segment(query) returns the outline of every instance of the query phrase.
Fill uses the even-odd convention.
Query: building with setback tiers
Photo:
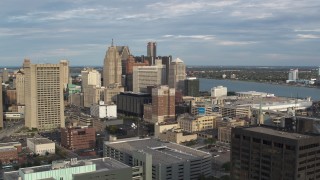
[[[236,180],[249,179],[247,180],[256,179],[271,179],[294,180],[309,180],[313,179],[315,180],[320,178],[320,161],[319,157],[320,147],[320,140],[319,135],[305,134],[281,131],[267,127],[256,126],[254,127],[237,127],[232,129],[231,142],[231,179]]]
[[[65,126],[64,111],[63,87],[64,78],[68,78],[68,74],[64,74],[65,65],[67,65],[63,62],[56,64],[31,64],[31,61],[26,59],[23,64],[23,67],[25,75],[25,126],[29,128],[36,128],[39,130],[47,130],[59,128]]]
[[[176,180],[191,180],[198,179],[202,175],[208,178],[211,174],[211,154],[184,146],[172,143],[163,142],[153,139],[133,139],[129,140],[125,140],[117,142],[105,142],[104,149],[104,156],[118,160],[130,166],[142,166],[143,170],[142,176],[144,180],[165,180],[169,179]]]
[[[178,58],[174,60],[170,63],[169,71],[169,75],[168,84],[170,88],[175,88],[176,91],[183,91],[184,89],[184,81],[186,78],[186,67],[184,63],[181,59]]]

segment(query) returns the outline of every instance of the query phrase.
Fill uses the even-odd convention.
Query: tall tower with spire
[[[109,85],[117,84],[121,85],[122,65],[121,62],[121,58],[118,51],[116,46],[113,45],[113,39],[111,45],[108,49],[105,56],[104,60],[103,73],[103,85],[106,87],[111,86]]]

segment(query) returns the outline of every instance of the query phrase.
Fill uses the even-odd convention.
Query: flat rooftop
[[[27,141],[29,141],[35,144],[44,144],[55,143],[50,140],[46,138],[28,138]]]
[[[153,164],[168,164],[179,163],[184,162],[188,160],[192,160],[206,157],[210,157],[212,156],[208,153],[188,147],[173,143],[167,142],[162,142],[158,140],[154,139],[147,138],[145,139],[140,139],[126,140],[114,142],[105,142],[105,146],[106,145],[119,151],[128,154],[132,154],[133,150],[134,151],[144,152],[152,155],[152,160]]]
[[[286,138],[295,140],[306,139],[310,138],[315,137],[315,135],[305,134],[296,133],[292,132],[289,132],[278,130],[271,128],[260,126],[256,126],[258,127],[244,127],[243,130],[246,131],[255,132],[270,135]]]
[[[1,147],[5,147],[12,146],[10,147],[17,146],[21,146],[21,143],[19,142],[7,142],[5,143],[0,143],[0,149]]]
[[[60,169],[64,169],[73,167],[86,166],[84,165],[94,164],[96,167],[96,171],[106,171],[125,168],[129,168],[131,167],[111,158],[106,157],[104,158],[93,159],[77,161],[77,163],[73,165],[68,165],[65,167],[60,168]],[[19,169],[24,173],[27,174],[41,172],[48,171],[52,170],[52,165],[43,165],[41,166],[37,166],[33,167],[23,168]],[[18,171],[12,171],[14,172],[9,172],[4,174],[5,179],[11,180],[16,179],[14,180],[18,179],[19,175]],[[68,163],[71,161],[61,161],[58,163]],[[82,172],[77,172],[79,173],[73,173],[75,174],[79,174]]]

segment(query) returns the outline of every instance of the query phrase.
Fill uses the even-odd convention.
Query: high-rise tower
[[[26,104],[25,103],[25,76],[23,70],[19,70],[16,74],[16,84],[17,100],[17,104],[22,105]]]
[[[2,77],[0,77],[0,128],[3,128],[3,102],[2,87]]]
[[[4,68],[2,72],[2,80],[3,82],[7,82],[9,80],[9,76],[8,69],[6,68]]]
[[[176,59],[170,63],[169,72],[169,76],[168,83],[170,88],[175,88],[177,92],[178,91],[183,91],[184,89],[184,81],[186,78],[186,67],[184,63],[181,59],[178,58]]]
[[[64,112],[63,89],[63,71],[64,65],[63,63],[55,64],[31,64],[30,60],[24,60],[23,66],[25,75],[25,126],[29,128],[36,128],[39,130],[48,130],[63,127],[65,126]]]
[[[113,43],[112,44],[108,49],[105,56],[103,70],[103,86],[107,87],[111,85],[114,86],[114,84],[116,84],[121,85],[122,65],[122,60],[127,60],[130,54],[129,48],[126,46],[114,46]]]
[[[147,47],[147,55],[150,59],[151,63],[149,64],[153,65],[155,64],[155,60],[157,56],[156,55],[156,46],[157,46],[156,42],[148,42]]]

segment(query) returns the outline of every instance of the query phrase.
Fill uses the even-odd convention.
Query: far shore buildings
[[[25,59],[23,64],[23,68],[25,76],[25,126],[29,128],[35,128],[41,131],[44,130],[50,130],[59,128],[65,126],[64,111],[64,104],[63,93],[64,83],[65,79],[69,77],[69,75],[65,73],[66,65],[65,61],[61,61],[60,63],[56,64],[32,64],[30,60]]]

